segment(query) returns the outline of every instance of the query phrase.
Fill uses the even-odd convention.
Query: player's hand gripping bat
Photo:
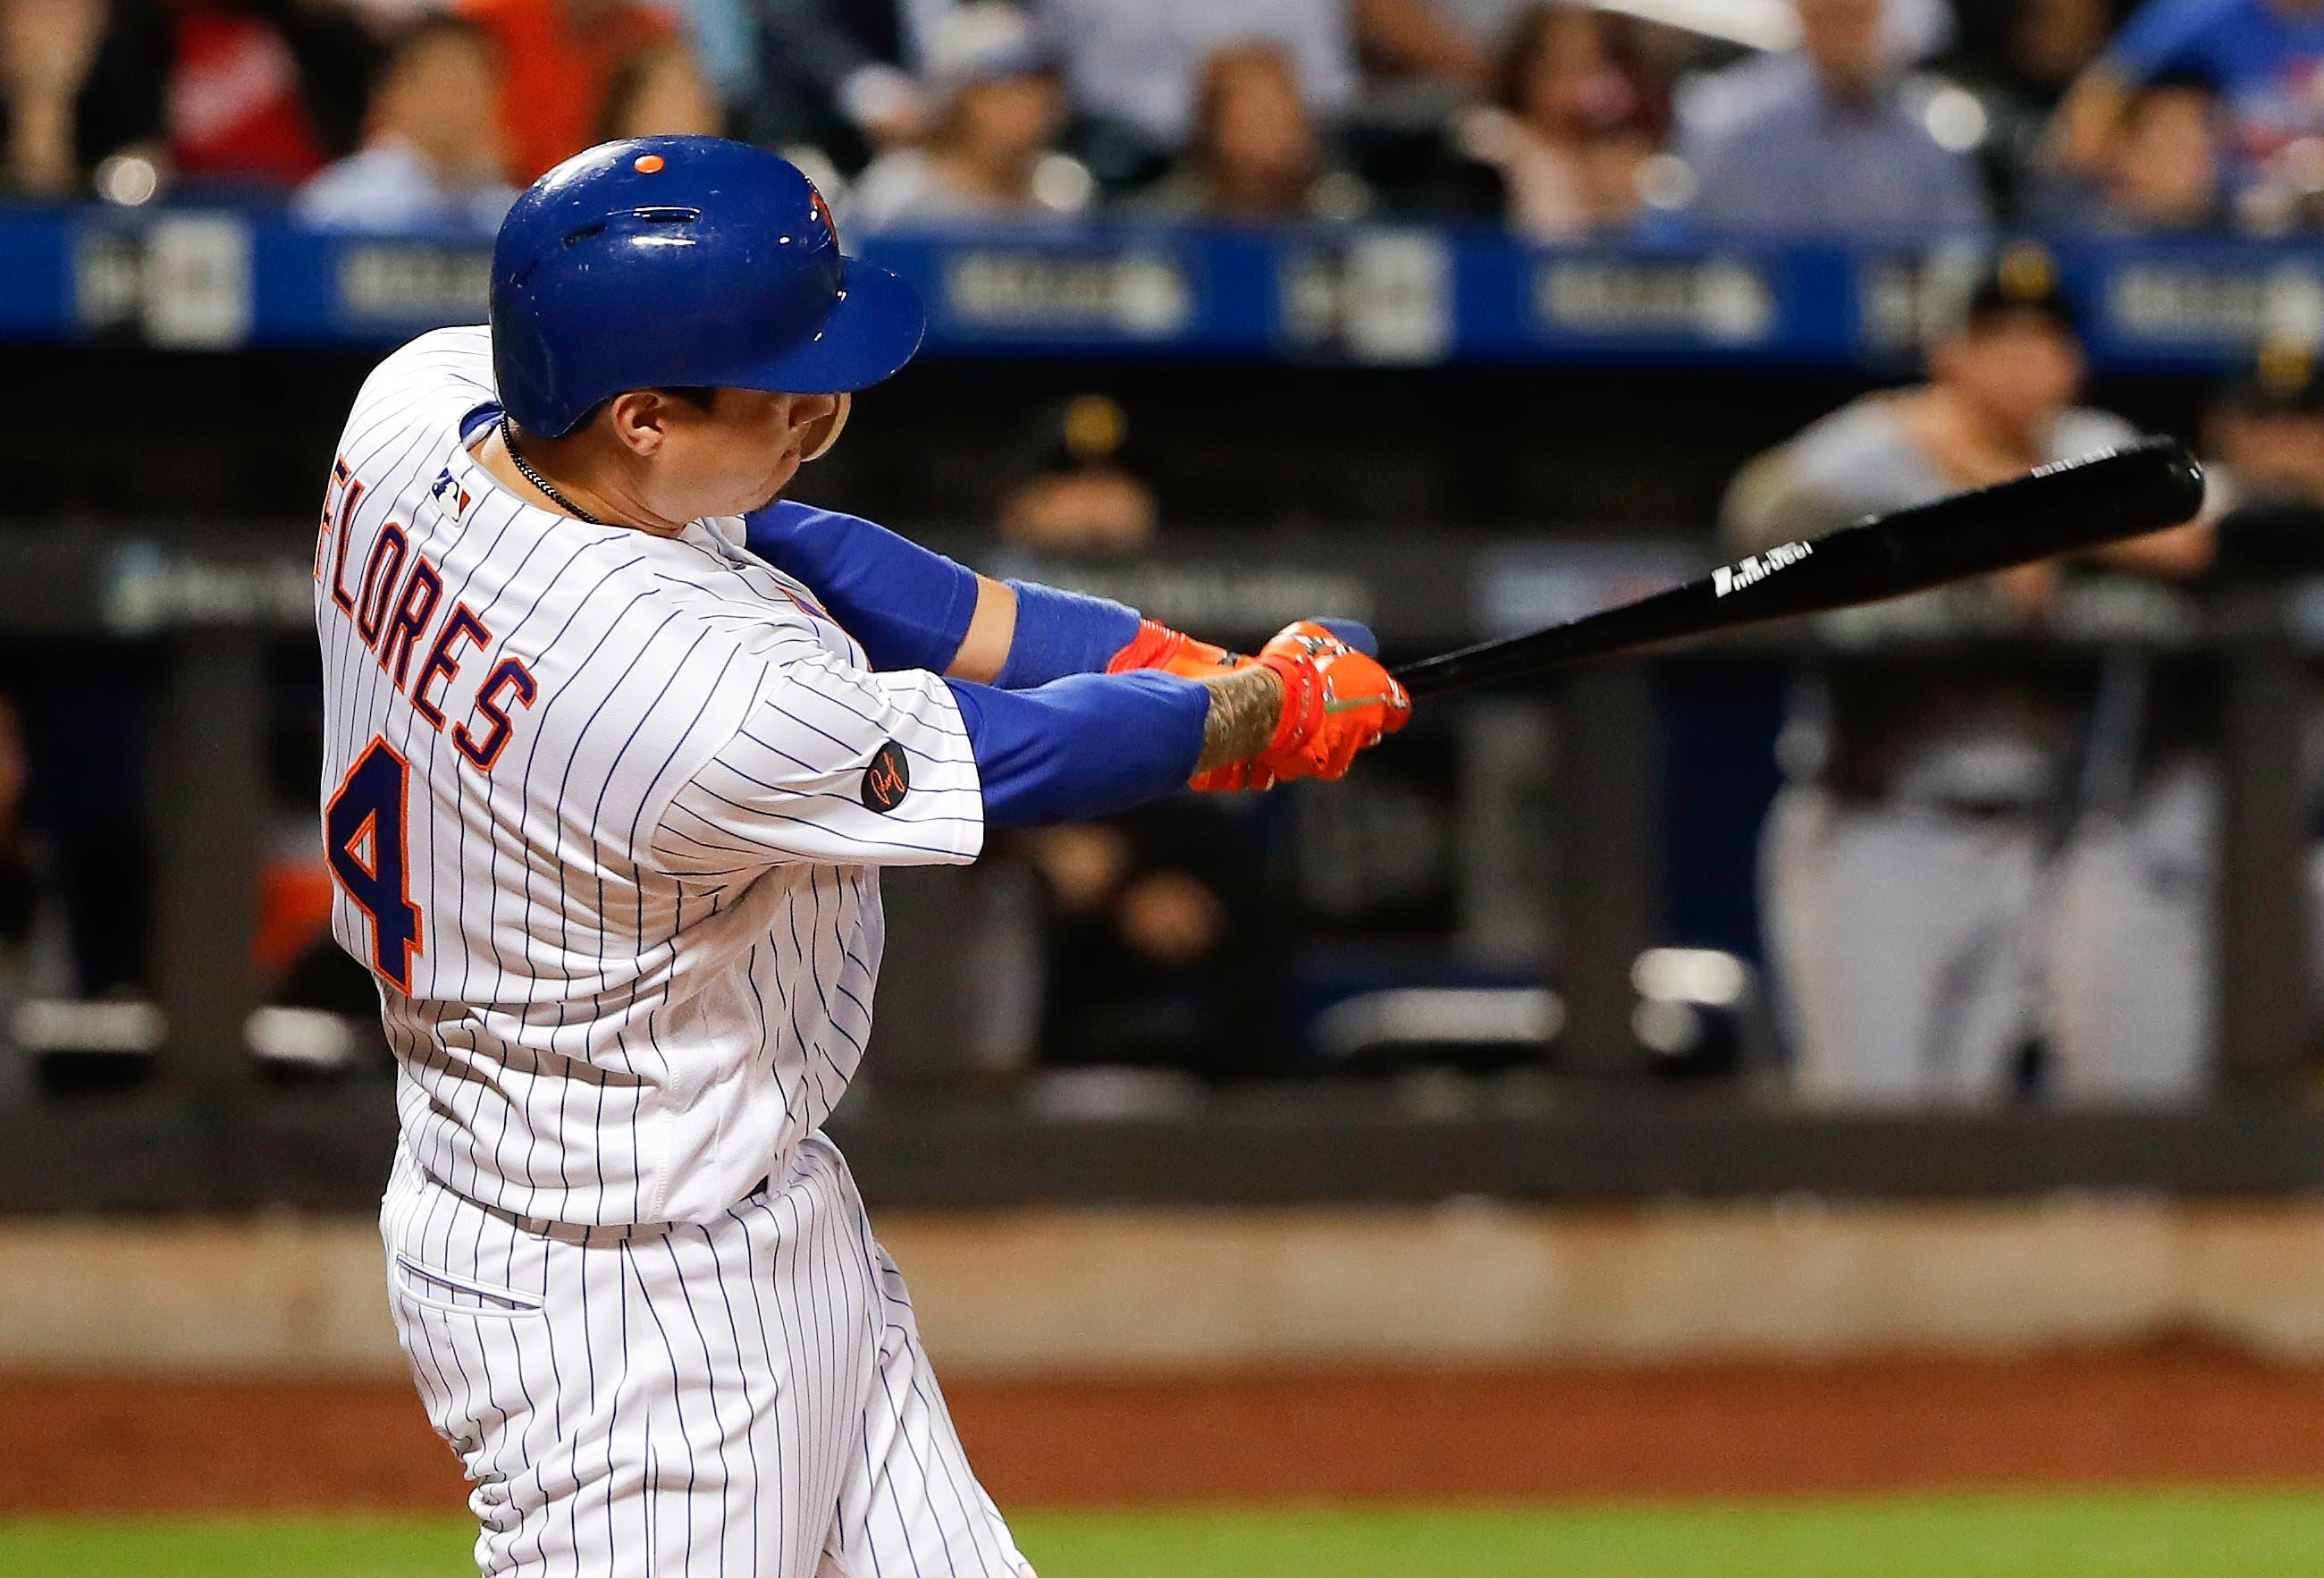
[[[2153,438],[2081,460],[2045,466],[2018,479],[1866,520],[1812,541],[1784,544],[1662,593],[1533,632],[1479,644],[1411,664],[1395,672],[1415,696],[1440,694],[1524,677],[1587,659],[1792,615],[1819,613],[1889,598],[2165,529],[2191,520],[2201,507],[2205,484],[2200,467],[2175,440]]]

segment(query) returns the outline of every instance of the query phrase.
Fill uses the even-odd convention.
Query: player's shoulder
[[[356,419],[389,414],[398,411],[472,406],[495,397],[490,335],[485,326],[456,326],[430,330],[401,346],[381,361],[366,377],[356,396],[354,410]]]
[[[663,540],[643,569],[659,605],[701,626],[742,656],[776,666],[803,658],[860,661],[858,650],[804,585],[755,556],[743,546],[742,521],[729,518],[699,522],[678,540]]]
[[[1792,441],[1791,449],[1801,466],[1817,471],[1849,471],[1885,461],[1908,444],[1900,420],[1895,395],[1879,392],[1854,400],[1812,422]]]
[[[2075,459],[2134,442],[2141,436],[2139,429],[2129,420],[2115,413],[2098,408],[2079,407],[2068,410],[2059,417],[2052,434],[2052,458],[2057,460]]]
[[[782,499],[744,517],[729,517],[712,523],[718,530],[731,562],[761,574],[768,582],[780,588],[781,597],[819,617],[829,619],[816,592],[768,555],[770,544],[777,544],[795,535],[836,528],[884,533],[885,529],[858,516]]]

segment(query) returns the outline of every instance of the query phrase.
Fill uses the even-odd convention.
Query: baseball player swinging
[[[715,138],[657,138],[602,144],[550,171],[511,210],[494,247],[490,327],[429,333],[383,362],[357,395],[330,477],[314,559],[327,715],[322,795],[337,938],[374,972],[399,1070],[400,1145],[382,1214],[394,1319],[432,1422],[466,1465],[484,1573],[1010,1576],[1031,1572],[967,1464],[922,1350],[903,1283],[872,1234],[844,1159],[820,1132],[862,1053],[882,941],[878,867],[974,860],[987,828],[1100,815],[1176,790],[1334,777],[1409,715],[1409,698],[1371,658],[1314,623],[1293,625],[1251,659],[1233,657],[1103,601],[984,578],[867,522],[772,500],[838,436],[851,392],[892,374],[920,343],[921,308],[895,277],[843,256],[820,195],[773,154]]]

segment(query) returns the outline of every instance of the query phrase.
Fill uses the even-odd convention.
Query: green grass
[[[2324,1491],[2182,1491],[1923,1498],[1803,1503],[1702,1503],[1495,1509],[1314,1509],[1027,1515],[1015,1520],[1021,1544],[1047,1578],[2284,1578],[2324,1573]],[[54,1520],[0,1526],[0,1572],[19,1578],[454,1578],[466,1571],[467,1528],[451,1519]]]

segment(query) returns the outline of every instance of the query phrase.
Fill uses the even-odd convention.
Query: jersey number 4
[[[410,987],[410,956],[422,951],[420,936],[421,912],[410,899],[406,840],[406,800],[410,772],[406,760],[376,736],[346,774],[326,808],[327,858],[332,873],[351,901],[370,918],[374,935],[373,964],[378,972],[407,992]]]

